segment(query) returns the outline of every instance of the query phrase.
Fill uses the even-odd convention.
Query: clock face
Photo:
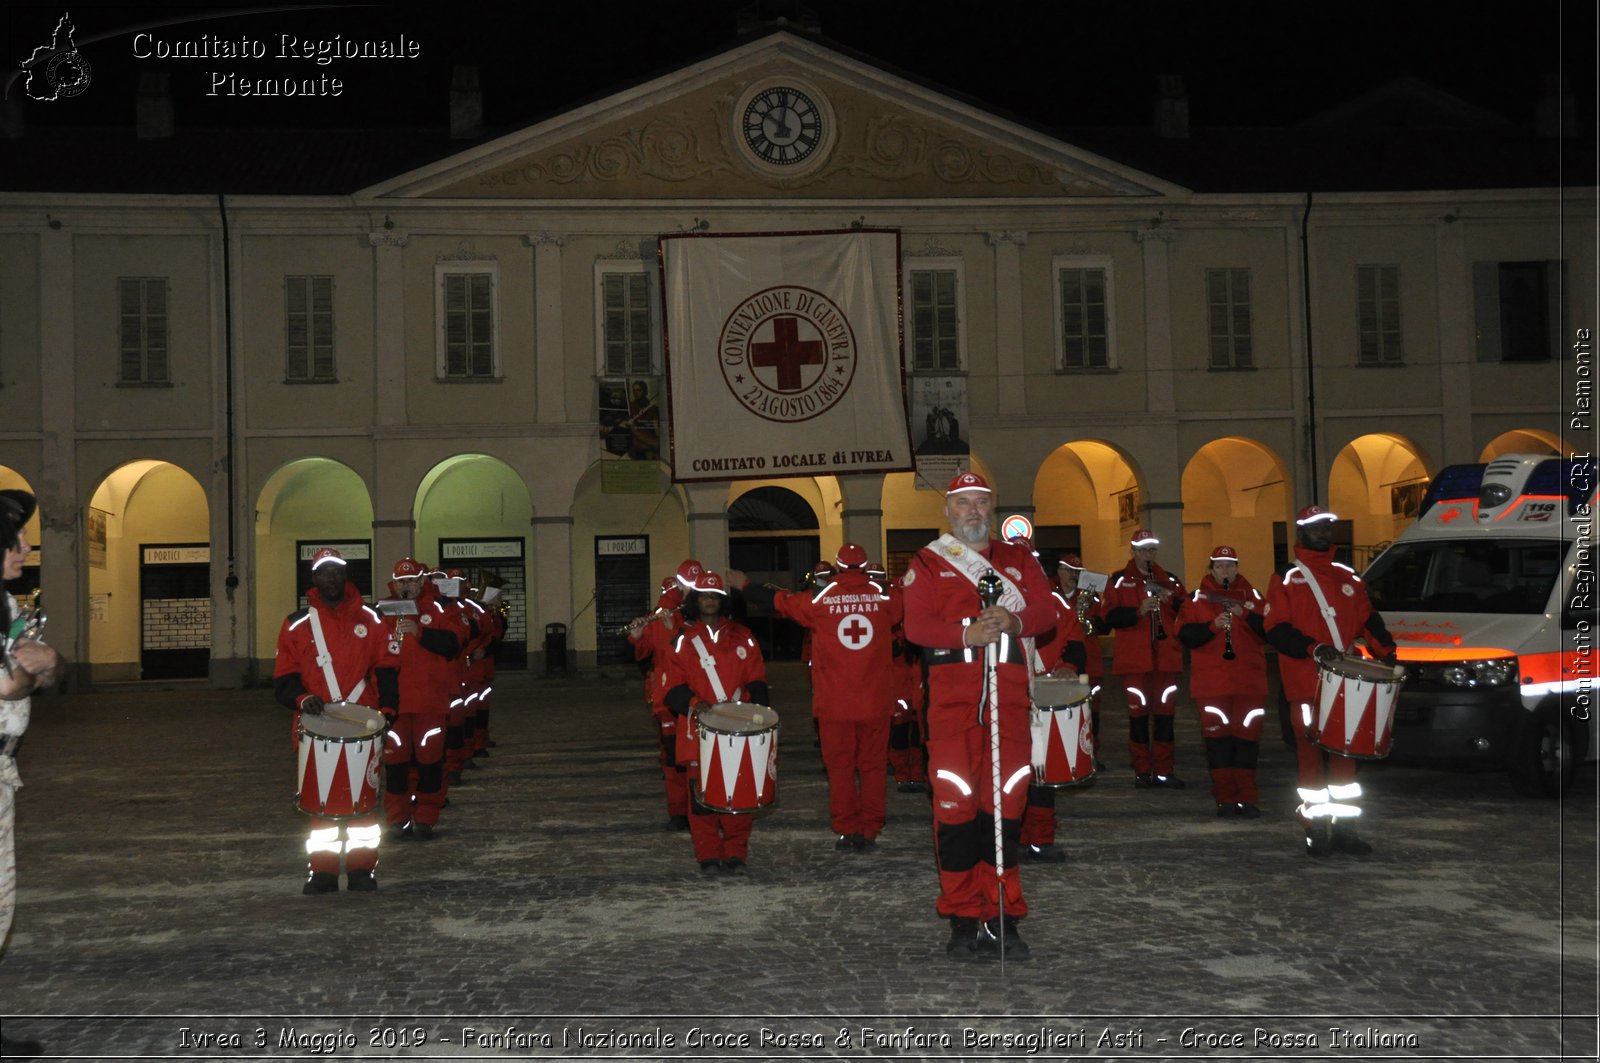
[[[825,134],[825,114],[807,92],[789,86],[774,86],[762,90],[749,100],[742,117],[742,131],[746,144],[758,158],[770,164],[784,166],[798,164],[810,158],[822,142]]]

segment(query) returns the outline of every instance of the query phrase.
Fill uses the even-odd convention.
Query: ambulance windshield
[[[1373,606],[1381,612],[1417,612],[1539,614],[1545,611],[1561,568],[1562,544],[1548,540],[1495,539],[1491,540],[1423,540],[1396,544],[1374,561],[1363,577]]]

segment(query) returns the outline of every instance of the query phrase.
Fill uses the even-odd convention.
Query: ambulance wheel
[[[1526,720],[1513,741],[1508,772],[1514,789],[1525,796],[1553,798],[1564,796],[1573,786],[1584,739],[1573,723],[1563,718],[1558,701],[1552,700],[1541,706]]]

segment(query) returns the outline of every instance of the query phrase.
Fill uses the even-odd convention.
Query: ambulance
[[[1596,760],[1600,745],[1596,706],[1595,468],[1593,458],[1507,455],[1487,463],[1446,467],[1430,483],[1419,518],[1373,561],[1363,576],[1370,598],[1396,641],[1406,674],[1396,701],[1392,761],[1417,765],[1507,770],[1514,789],[1529,796],[1565,795],[1583,763]]]

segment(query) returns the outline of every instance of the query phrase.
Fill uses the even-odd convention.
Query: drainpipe
[[[1305,205],[1300,228],[1303,290],[1302,295],[1305,330],[1305,354],[1307,378],[1307,417],[1306,430],[1311,492],[1306,501],[1314,503],[1320,499],[1319,464],[1317,445],[1317,415],[1311,294],[1308,222],[1312,207],[1313,194],[1309,190],[1305,196]]]
[[[227,574],[225,584],[230,601],[240,582],[236,572],[236,544],[235,513],[236,491],[234,461],[235,439],[235,393],[234,348],[232,323],[230,230],[226,211],[225,194],[219,192],[218,198],[223,240],[223,267],[225,346],[225,463],[227,538]]]

